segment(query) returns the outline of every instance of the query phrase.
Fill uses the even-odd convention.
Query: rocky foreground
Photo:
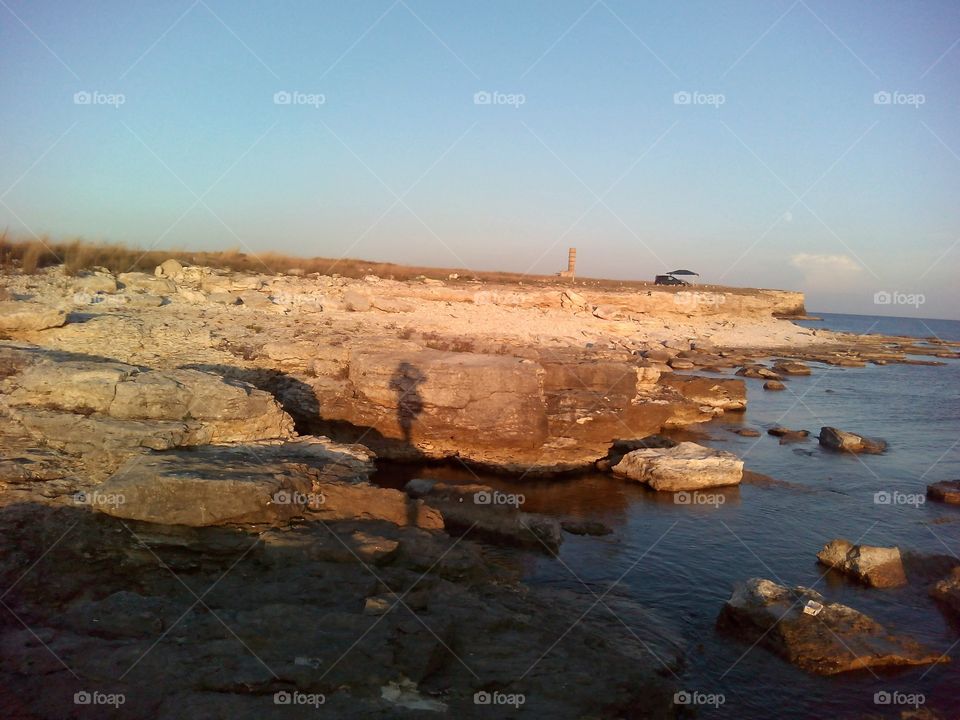
[[[530,590],[516,581],[517,568],[494,558],[488,544],[506,543],[551,555],[564,539],[560,521],[523,512],[487,488],[414,481],[401,492],[371,485],[376,460],[458,459],[469,465],[540,475],[596,467],[664,493],[739,484],[744,463],[728,453],[649,437],[746,408],[746,381],[784,383],[811,370],[805,363],[938,362],[929,356],[956,357],[956,347],[886,338],[860,338],[804,329],[776,316],[803,313],[802,296],[772,291],[575,290],[570,286],[490,286],[465,280],[409,282],[300,275],[242,275],[167,261],[154,274],[93,272],[70,278],[60,269],[2,278],[0,306],[0,529],[10,550],[1,557],[0,707],[5,718],[182,717],[186,706],[199,718],[314,717],[318,706],[338,717],[482,716],[495,703],[504,714],[537,717],[668,717],[673,714],[670,659],[559,595]],[[771,649],[809,669],[803,648],[819,640],[785,626],[772,633],[773,602],[791,604],[805,593],[755,583],[728,604],[722,625],[746,635],[767,632]],[[884,632],[841,606],[826,606],[841,635],[859,628],[879,637]],[[888,637],[890,663],[937,662],[938,656]],[[863,575],[868,552],[843,547],[822,562]],[[823,428],[820,442],[839,451],[863,451],[837,429]],[[566,521],[566,532],[601,533],[608,529]],[[943,582],[938,598],[951,603],[956,580]],[[857,668],[857,655],[825,672]],[[680,374],[700,368],[713,377]]]

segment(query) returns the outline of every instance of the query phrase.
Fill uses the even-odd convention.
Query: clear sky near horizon
[[[246,250],[550,274],[565,267],[567,246],[577,246],[581,276],[641,279],[681,267],[699,271],[704,282],[805,290],[812,310],[960,318],[960,122],[960,4],[953,0],[923,2],[792,0],[716,2],[358,0],[354,2],[98,1],[0,0],[0,225],[15,234],[116,241],[146,247]]]

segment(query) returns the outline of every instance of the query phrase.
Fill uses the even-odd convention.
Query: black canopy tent
[[[682,269],[676,270],[668,273],[669,275],[673,275],[694,276],[699,277],[699,273],[694,272],[689,270]]]

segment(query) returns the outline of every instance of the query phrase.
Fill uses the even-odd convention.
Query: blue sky
[[[119,241],[144,247],[220,248],[548,273],[562,268],[568,246],[577,246],[582,275],[640,279],[681,266],[701,271],[706,282],[805,290],[812,309],[959,318],[960,160],[960,4],[805,0],[718,2],[356,0],[352,2],[241,2],[178,0],[162,3],[3,0],[0,4],[0,223],[16,233]],[[874,305],[875,292],[923,294],[924,304]]]

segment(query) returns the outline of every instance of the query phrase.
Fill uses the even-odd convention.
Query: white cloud
[[[791,256],[790,264],[802,273],[807,284],[811,286],[829,285],[839,282],[848,282],[859,275],[863,269],[860,264],[851,257],[843,254],[812,254],[802,253]]]

